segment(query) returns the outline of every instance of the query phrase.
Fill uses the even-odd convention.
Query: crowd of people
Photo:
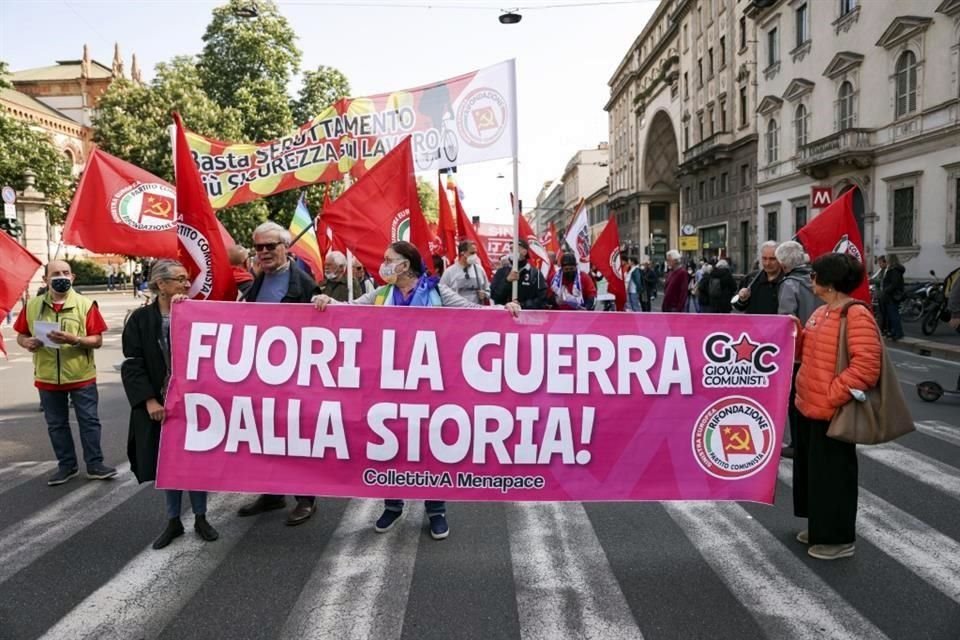
[[[794,317],[801,330],[788,409],[790,442],[781,453],[793,459],[795,515],[807,519],[809,527],[796,536],[814,558],[837,559],[854,554],[857,495],[857,462],[855,446],[828,438],[826,432],[835,410],[877,383],[883,346],[880,331],[868,306],[852,304],[851,295],[866,277],[861,263],[845,254],[827,254],[810,263],[800,243],[792,242],[762,244],[756,269],[737,284],[726,261],[685,266],[678,251],[667,252],[662,311],[671,312],[778,314]],[[247,250],[237,246],[228,251],[241,299],[247,303],[311,304],[320,312],[336,304],[497,309],[518,317],[524,310],[554,309],[575,311],[593,309],[598,295],[595,280],[570,253],[561,256],[550,282],[529,260],[529,247],[521,241],[517,266],[504,260],[490,281],[478,263],[476,247],[470,242],[459,243],[457,260],[434,276],[415,246],[406,242],[393,242],[385,252],[379,270],[379,287],[359,263],[350,270],[346,256],[334,250],[326,255],[320,283],[289,252],[291,237],[287,230],[269,221],[257,227],[252,237],[257,269],[251,269]],[[36,381],[58,467],[47,484],[59,486],[77,475],[79,467],[68,420],[68,400],[76,407],[87,477],[103,480],[116,476],[116,470],[104,464],[101,448],[94,351],[100,347],[107,326],[95,302],[75,291],[69,263],[52,260],[45,269],[46,294],[31,299],[15,323],[18,345],[34,354]],[[122,382],[130,406],[128,452],[132,472],[141,483],[155,480],[165,394],[170,376],[170,316],[173,305],[185,298],[191,284],[185,267],[177,261],[166,259],[152,262],[146,279],[154,301],[135,310],[123,328]],[[649,312],[657,295],[658,269],[629,255],[625,273],[630,311]],[[162,549],[185,532],[181,521],[182,491],[164,491],[167,522],[153,548]],[[206,516],[207,493],[192,490],[189,494],[197,536],[213,542],[219,535]],[[237,516],[244,517],[287,508],[286,496],[261,494],[239,509]],[[445,501],[426,502],[431,537],[442,540],[450,534]],[[284,522],[291,526],[303,524],[317,511],[315,496],[296,496]],[[404,514],[402,500],[387,500],[373,528],[380,533],[388,532]],[[847,317],[849,366],[836,371],[841,317]],[[960,322],[960,295],[955,291],[950,303],[955,328]],[[887,272],[897,273],[896,263],[891,259]],[[895,322],[887,325],[896,334]]]

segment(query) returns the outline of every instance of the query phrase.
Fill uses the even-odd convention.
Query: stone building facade
[[[608,207],[616,216],[622,242],[629,253],[648,256],[654,261],[662,262],[668,249],[677,248],[680,225],[680,193],[677,171],[679,160],[678,137],[681,109],[679,87],[680,65],[678,8],[687,0],[663,0],[626,53],[609,81],[610,97],[604,108],[608,112],[610,152]]]
[[[681,159],[678,171],[682,222],[696,236],[698,248],[687,252],[688,257],[725,258],[733,263],[735,271],[744,272],[753,264],[756,251],[756,195],[755,184],[757,137],[753,110],[756,105],[756,68],[754,25],[744,14],[744,2],[736,0],[686,0],[675,5],[675,20],[679,23],[681,116]]]
[[[960,0],[913,0],[909,2],[878,2],[862,0],[783,0],[751,3],[746,12],[756,26],[758,45],[758,240],[786,240],[817,213],[819,203],[811,201],[812,187],[824,188],[835,197],[853,186],[862,192],[863,208],[858,213],[868,261],[882,254],[898,254],[907,269],[907,277],[922,277],[932,268],[942,275],[960,264],[960,221],[957,214],[960,182]]]

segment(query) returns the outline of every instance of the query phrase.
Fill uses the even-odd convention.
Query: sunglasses
[[[271,252],[275,250],[281,243],[277,242],[271,243],[255,243],[254,248],[256,252],[260,252],[264,251]]]

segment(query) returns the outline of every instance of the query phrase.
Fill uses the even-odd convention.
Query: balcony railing
[[[687,162],[696,158],[718,147],[728,145],[733,142],[733,132],[718,132],[686,150],[683,155],[683,161]]]
[[[868,129],[851,129],[843,130],[807,144],[800,148],[799,165],[805,166],[831,160],[836,157],[850,152],[859,153],[868,152],[873,148],[872,131]]]

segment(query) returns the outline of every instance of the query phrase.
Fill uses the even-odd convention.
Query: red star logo
[[[735,362],[747,361],[751,361],[754,352],[759,346],[759,344],[753,344],[745,334],[741,334],[739,342],[730,344],[731,346],[736,353],[737,356]]]

